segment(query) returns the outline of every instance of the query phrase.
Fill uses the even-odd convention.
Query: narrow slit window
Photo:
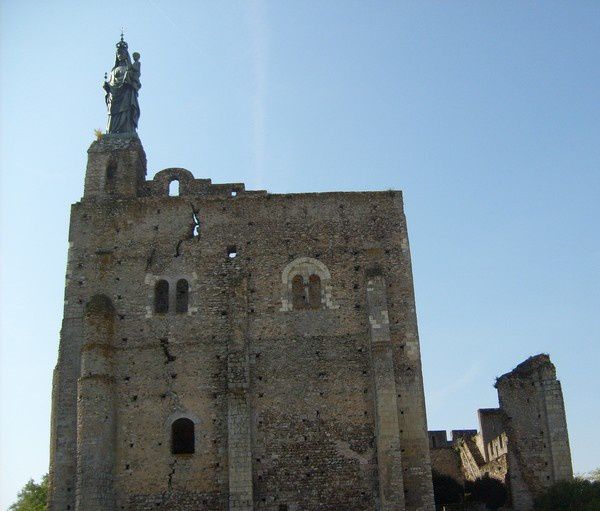
[[[169,283],[165,280],[159,280],[155,285],[155,300],[154,307],[155,313],[167,313],[169,309]]]
[[[321,280],[319,276],[315,274],[311,274],[309,278],[309,287],[308,291],[310,308],[315,309],[321,308]]]
[[[188,418],[180,418],[173,422],[171,427],[171,431],[172,443],[171,441],[172,454],[193,454],[195,451],[195,434],[193,421]]]
[[[307,304],[306,303],[305,288],[304,281],[301,275],[296,275],[292,280],[292,295],[293,309],[305,309]]]
[[[179,180],[175,179],[169,183],[169,196],[175,196],[175,197],[180,195],[180,185]]]
[[[107,163],[106,172],[106,176],[105,187],[106,191],[110,192],[114,190],[117,172],[117,165],[115,161],[111,160]]]
[[[176,313],[186,313],[188,310],[189,288],[188,281],[184,279],[180,279],[176,285]]]

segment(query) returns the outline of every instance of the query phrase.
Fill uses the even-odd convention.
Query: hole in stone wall
[[[229,246],[227,250],[228,257],[232,259],[236,257],[237,257],[237,251],[236,246]]]
[[[313,309],[317,309],[321,308],[321,280],[319,276],[315,274],[309,276],[308,294],[310,307]]]
[[[172,441],[172,454],[193,454],[195,451],[195,438],[194,425],[193,421],[187,418],[180,418],[173,422],[171,427]]]
[[[155,298],[154,307],[155,313],[164,313],[168,312],[169,306],[169,283],[165,280],[159,280],[155,285]]]
[[[106,175],[105,188],[107,191],[111,191],[114,189],[116,178],[117,170],[117,166],[116,162],[112,160],[108,162],[106,169]]]
[[[195,209],[193,205],[192,206],[192,213],[193,225],[192,234],[195,238],[196,237],[200,235],[200,226],[201,228],[200,221],[198,215],[199,212]]]
[[[231,197],[236,197],[237,195],[237,191],[231,191]]]
[[[294,309],[305,309],[307,306],[305,291],[304,281],[301,275],[296,275],[292,280],[292,304]]]
[[[175,179],[169,183],[169,196],[179,196],[180,194],[180,185],[179,180]]]
[[[186,279],[180,279],[176,285],[176,313],[187,313],[188,309],[189,285]]]

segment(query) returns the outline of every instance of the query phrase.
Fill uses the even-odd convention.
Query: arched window
[[[195,451],[195,441],[194,422],[187,418],[179,418],[172,423],[171,430],[171,444],[172,454],[193,454]]]
[[[169,196],[179,196],[180,194],[180,184],[178,179],[173,179],[169,184]]]
[[[155,285],[155,294],[154,307],[155,313],[164,313],[168,312],[169,308],[169,283],[165,280],[159,280]]]
[[[308,295],[310,308],[315,309],[321,308],[321,280],[319,276],[315,274],[311,274],[309,278]]]
[[[332,297],[331,274],[325,265],[317,259],[306,257],[300,257],[290,262],[283,270],[281,275],[282,291],[282,305],[280,311],[304,310],[309,309],[335,309],[339,308]]]
[[[301,275],[296,275],[292,280],[292,295],[293,309],[305,309],[307,305],[306,301],[305,288],[304,281]]]
[[[188,310],[189,285],[186,279],[180,279],[176,285],[176,313],[186,313]]]

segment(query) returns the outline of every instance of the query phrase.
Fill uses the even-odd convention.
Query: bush
[[[600,510],[600,482],[587,480],[582,478],[574,478],[573,480],[557,482],[553,485],[542,495],[535,500],[534,507],[534,511],[596,511]]]
[[[473,481],[467,481],[465,484],[465,492],[470,495],[470,501],[480,502],[486,505],[487,508],[491,510],[496,510],[503,506],[506,502],[508,495],[505,485],[500,481],[487,475],[484,476]]]
[[[23,488],[19,493],[17,497],[17,501],[8,508],[8,511],[44,511],[46,507],[47,486],[48,486],[47,476],[46,474],[38,485],[31,479],[27,482]]]
[[[436,508],[440,508],[445,505],[462,502],[464,494],[463,486],[459,484],[456,480],[449,476],[438,473],[434,470],[432,473],[434,496]]]

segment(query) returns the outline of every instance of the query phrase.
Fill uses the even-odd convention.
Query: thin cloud
[[[202,49],[196,44],[196,41],[192,37],[188,35],[186,31],[170,17],[168,13],[153,0],[147,0],[169,24],[175,29],[175,33],[183,39],[189,45],[201,53]]]
[[[477,361],[473,361],[465,372],[451,382],[435,391],[430,394],[429,405],[438,403],[446,399],[449,395],[457,394],[465,388],[473,383],[480,374],[481,372],[481,364]]]

